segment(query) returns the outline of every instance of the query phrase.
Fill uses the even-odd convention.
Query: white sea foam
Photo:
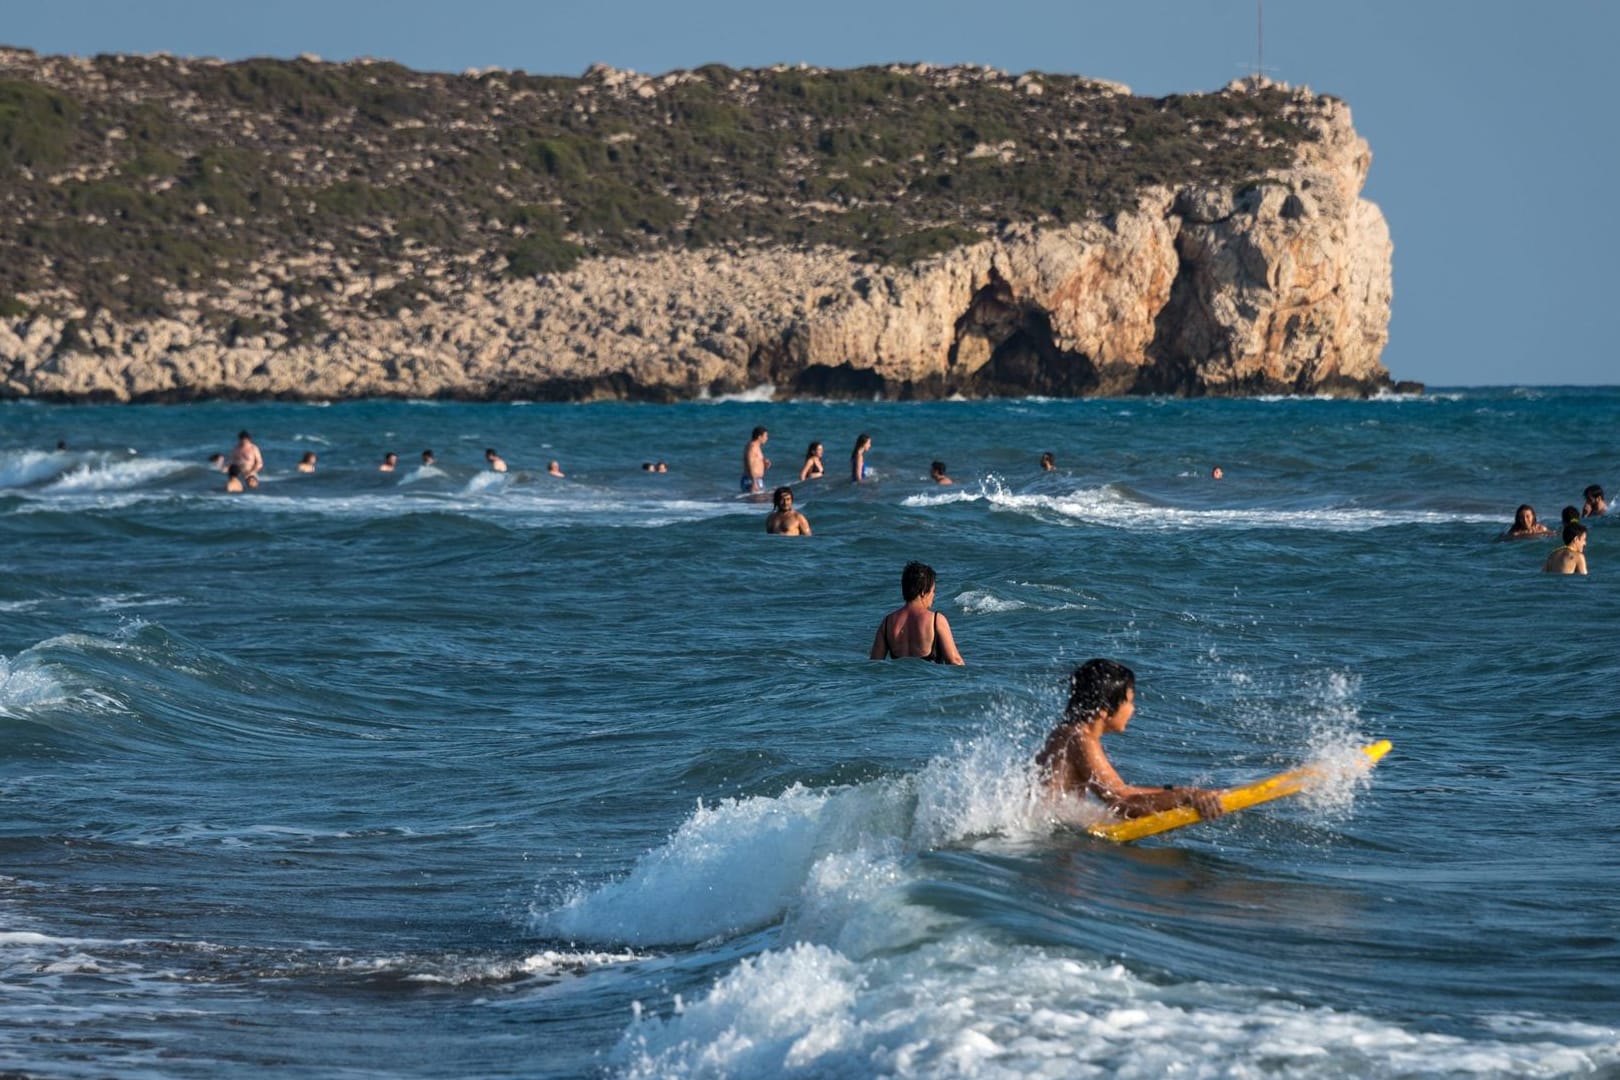
[[[190,468],[186,463],[164,458],[130,458],[85,462],[60,475],[44,489],[51,493],[122,491],[155,483]]]
[[[698,400],[707,403],[768,403],[774,401],[776,390],[775,384],[765,383],[739,392],[716,395],[712,395],[705,389],[700,394]]]
[[[1500,515],[1355,508],[1192,508],[1148,504],[1107,485],[1060,494],[1013,492],[993,477],[982,481],[977,491],[960,484],[955,491],[913,494],[901,501],[903,506],[923,508],[961,504],[984,504],[994,512],[1016,513],[1059,524],[1071,523],[1123,527],[1136,531],[1150,530],[1173,531],[1219,528],[1281,528],[1343,532],[1365,531],[1390,526],[1469,523],[1500,524]]]
[[[848,920],[867,918],[871,889],[896,881],[905,854],[985,835],[1025,836],[1049,833],[1053,821],[1033,797],[1027,741],[1002,731],[966,741],[912,775],[814,792],[797,785],[778,796],[731,799],[699,807],[664,844],[642,856],[624,878],[573,895],[557,907],[535,913],[537,931],[572,942],[644,945],[694,943],[737,934],[788,919],[798,932],[833,941],[850,931]]]
[[[43,705],[59,703],[68,699],[69,693],[48,670],[25,652],[12,661],[0,655],[0,716],[14,717]]]
[[[857,961],[825,946],[802,943],[747,959],[715,983],[706,995],[663,1017],[641,1011],[615,1051],[615,1065],[628,1077],[923,1076],[1028,1077],[1114,1076],[1379,1075],[1554,1076],[1611,1069],[1620,1063],[1620,1049],[1610,1028],[1564,1023],[1541,1038],[1472,1040],[1400,1026],[1353,1012],[1303,1006],[1232,986],[1150,983],[1115,964],[1087,961],[1047,950],[962,936]]]
[[[80,460],[78,456],[51,451],[11,450],[0,452],[0,489],[16,488],[33,486],[53,477],[70,468]]]

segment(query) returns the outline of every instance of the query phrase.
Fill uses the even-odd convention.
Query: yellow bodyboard
[[[1229,813],[1305,790],[1325,774],[1320,765],[1306,765],[1271,777],[1247,786],[1228,790],[1221,795],[1220,802],[1224,811]],[[1179,807],[1132,819],[1089,826],[1087,832],[1096,837],[1122,843],[1132,841],[1185,826],[1203,820],[1199,812],[1190,807]],[[1387,740],[1381,740],[1360,749],[1367,759],[1365,767],[1370,768],[1390,751],[1392,744]]]

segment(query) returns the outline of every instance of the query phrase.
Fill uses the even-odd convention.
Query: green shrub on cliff
[[[832,245],[884,263],[908,264],[1013,224],[1103,218],[1129,205],[1144,184],[1239,183],[1287,164],[1309,132],[1301,117],[1309,101],[1280,90],[1138,99],[1071,76],[1039,74],[1020,81],[978,69],[735,70],[718,64],[652,79],[598,70],[578,79],[505,72],[460,76],[414,72],[392,64],[258,59],[230,64],[159,57],[96,57],[93,83],[14,51],[0,85],[0,167],[8,197],[0,209],[0,297],[65,290],[88,309],[167,311],[174,289],[217,291],[255,267],[296,292],[282,265],[316,250],[362,273],[400,275],[429,251],[519,276],[561,272],[594,255],[631,254],[667,246]],[[327,332],[318,312],[306,306],[274,316],[283,332],[306,341]],[[379,311],[411,306],[418,289],[401,286],[372,299]]]

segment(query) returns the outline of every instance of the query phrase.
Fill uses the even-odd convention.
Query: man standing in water
[[[768,430],[762,426],[758,426],[753,429],[751,438],[744,452],[743,461],[743,474],[741,480],[741,491],[746,494],[764,493],[764,473],[772,463],[763,453],[763,446],[768,440]]]
[[[253,442],[249,432],[244,430],[239,432],[237,445],[229,456],[228,463],[236,465],[243,479],[257,475],[265,465],[260,450]]]
[[[765,528],[768,534],[779,535],[812,535],[810,524],[803,514],[793,509],[793,493],[791,487],[783,486],[777,488],[773,494],[774,510],[767,516]]]

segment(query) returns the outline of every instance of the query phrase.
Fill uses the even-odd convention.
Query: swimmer
[[[1523,504],[1517,509],[1513,523],[1503,535],[1504,539],[1534,538],[1545,537],[1553,535],[1552,531],[1538,521],[1533,507],[1528,504]]]
[[[919,562],[910,562],[903,568],[901,583],[904,605],[885,616],[877,630],[869,654],[869,659],[880,660],[891,658],[920,658],[943,664],[963,665],[964,661],[957,649],[948,620],[944,615],[930,610],[935,597],[936,575],[932,568]]]
[[[799,477],[801,482],[822,477],[824,475],[823,444],[820,441],[809,443]]]
[[[1600,485],[1594,484],[1588,486],[1583,493],[1583,506],[1580,515],[1585,518],[1606,514],[1608,509],[1604,492]]]
[[[554,477],[562,478],[566,475],[561,471],[559,461],[553,460],[548,463],[547,470],[547,474]]]
[[[213,453],[208,460],[211,468],[222,473],[227,471],[227,464],[224,453]]]
[[[421,465],[425,467],[436,465],[436,457],[431,449],[424,449],[421,454]]]
[[[1222,468],[1218,465],[1212,467],[1210,477],[1214,480],[1221,480],[1224,474]]]
[[[1056,469],[1054,453],[1049,451],[1042,453],[1040,460],[1040,465],[1043,471],[1052,471]]]
[[[1177,807],[1193,807],[1206,819],[1221,816],[1220,791],[1194,787],[1153,787],[1127,784],[1117,773],[1100,744],[1104,734],[1124,732],[1135,711],[1134,673],[1126,666],[1107,659],[1091,659],[1077,667],[1070,677],[1070,694],[1061,723],[1051,732],[1037,758],[1049,795],[1080,797],[1090,792],[1120,817],[1133,818]]]
[[[936,460],[931,465],[930,477],[937,485],[953,485],[955,481],[946,474],[946,467],[944,463]]]
[[[1579,522],[1581,517],[1581,511],[1573,505],[1567,505],[1561,512],[1561,520],[1560,529],[1573,522]]]
[[[855,483],[860,483],[871,476],[870,468],[866,465],[865,454],[870,449],[872,441],[868,434],[862,433],[858,437],[851,455],[851,480]]]
[[[64,440],[59,440],[56,444],[56,452],[61,453],[67,452],[69,448],[67,442]]]
[[[245,489],[241,477],[241,469],[239,465],[232,463],[227,466],[226,471],[227,478],[224,490],[228,493],[243,493]]]
[[[384,472],[392,472],[396,470],[398,459],[397,454],[393,452],[386,452],[378,470]]]
[[[259,477],[255,474],[250,474],[245,477],[245,485],[248,490],[256,490],[260,485]]]
[[[743,471],[741,479],[741,492],[746,493],[762,493],[764,489],[764,474],[771,465],[771,461],[764,455],[763,448],[769,438],[768,431],[764,426],[756,426],[745,449],[743,457]]]
[[[657,463],[654,471],[658,473],[668,473],[668,467],[667,462],[661,460]]]
[[[484,456],[492,471],[499,473],[503,473],[508,471],[507,465],[504,461],[496,452],[493,448],[486,448]]]
[[[1585,525],[1575,522],[1564,525],[1562,535],[1563,545],[1550,553],[1543,566],[1543,572],[1547,573],[1587,575],[1588,571],[1584,552],[1587,543],[1588,531]]]
[[[229,456],[229,462],[238,465],[243,478],[255,475],[263,469],[264,463],[260,450],[253,442],[249,433],[244,430],[239,432],[237,444]]]
[[[652,472],[656,471],[654,463],[649,461],[650,462],[643,462],[641,466],[642,471]]]
[[[297,470],[301,473],[314,473],[316,469],[317,455],[313,452],[305,452],[297,466]]]
[[[768,534],[777,535],[812,535],[810,524],[803,514],[793,509],[793,493],[791,487],[781,485],[773,493],[774,510],[766,517],[765,529]]]

